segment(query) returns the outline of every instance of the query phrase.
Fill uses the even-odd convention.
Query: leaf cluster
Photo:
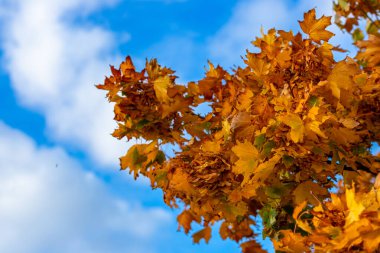
[[[223,239],[230,239],[240,243],[243,252],[264,252],[254,238],[255,216],[261,216],[264,224],[263,235],[271,238],[276,249],[282,252],[345,252],[352,250],[371,252],[377,249],[380,243],[380,196],[378,190],[380,182],[380,159],[369,152],[372,142],[380,142],[380,78],[378,32],[360,44],[361,51],[355,59],[347,58],[337,63],[333,57],[333,50],[342,51],[328,42],[333,35],[327,28],[331,23],[331,17],[316,18],[315,10],[310,10],[299,23],[304,34],[272,29],[251,43],[260,50],[256,53],[247,51],[243,67],[238,67],[230,73],[219,66],[211,64],[203,79],[183,85],[177,83],[174,71],[158,64],[156,60],[147,61],[144,69],[138,72],[129,56],[118,68],[111,67],[112,74],[98,88],[106,90],[109,101],[115,103],[114,112],[118,127],[112,135],[119,139],[141,138],[146,142],[132,146],[120,160],[122,169],[127,169],[137,177],[142,174],[150,179],[152,187],[163,189],[165,203],[174,208],[184,203],[184,210],[177,218],[180,228],[189,233],[194,222],[204,227],[193,235],[194,242],[210,240],[213,223],[221,222],[219,233]],[[361,1],[339,1],[337,13],[342,16],[363,6]],[[178,149],[174,157],[167,157],[163,151],[166,144],[176,145]],[[210,104],[211,112],[206,115],[196,113],[196,108],[205,103]],[[348,30],[347,23],[341,25]],[[379,5],[375,2],[376,13]]]

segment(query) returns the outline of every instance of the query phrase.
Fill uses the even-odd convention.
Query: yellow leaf
[[[238,98],[238,102],[236,106],[237,109],[241,111],[248,111],[250,108],[252,102],[251,98],[253,97],[253,94],[251,90],[247,89],[244,93],[240,94]]]
[[[247,60],[245,61],[248,66],[252,68],[255,78],[259,80],[264,76],[268,74],[271,66],[271,64],[267,62],[253,54],[247,54]]]
[[[259,153],[255,146],[250,142],[246,140],[244,141],[246,142],[242,143],[238,142],[232,149],[232,151],[236,154],[239,159],[235,164],[233,168],[233,172],[237,174],[243,174],[244,176],[244,182],[245,182],[249,179],[250,173],[251,175],[254,170],[254,169],[257,165],[259,157]]]
[[[158,152],[157,143],[157,139],[156,141],[152,141],[151,143],[147,145],[144,151],[147,157],[147,161],[145,162],[153,162],[156,158]]]
[[[361,243],[362,239],[363,239],[360,234],[360,230],[364,227],[368,227],[370,226],[370,222],[367,218],[363,218],[354,223],[353,222],[351,226],[345,226],[344,232],[342,233],[335,239],[334,244],[335,244],[333,248],[335,250],[332,252],[338,252],[338,250],[340,250],[344,248],[350,247],[356,244],[356,245]]]
[[[287,125],[291,128],[290,135],[291,139],[296,143],[304,141],[303,140],[304,133],[304,129],[303,120],[296,114],[288,114],[288,115],[280,117],[280,121]]]
[[[130,174],[132,172],[134,173],[134,177],[137,178],[138,172],[139,170],[143,168],[144,162],[148,161],[147,160],[147,157],[144,151],[147,146],[147,144],[136,144],[129,149],[126,155],[121,157],[120,160],[120,165],[122,170],[126,169],[128,166],[130,170]]]
[[[315,9],[313,9],[308,12],[304,14],[304,21],[299,21],[300,26],[303,31],[304,32],[309,35],[312,40],[320,42],[318,41],[322,40],[327,41],[334,35],[332,32],[325,30],[327,26],[331,25],[331,17],[327,17],[323,16],[319,19],[316,19],[316,16]]]
[[[347,118],[343,118],[345,119],[341,119],[339,122],[343,124],[346,127],[350,129],[357,127],[359,124],[360,123],[354,120],[355,119]]]
[[[156,96],[159,101],[163,103],[167,103],[169,100],[168,93],[167,95],[167,90],[171,83],[169,76],[163,76],[165,77],[160,77],[155,80],[154,83],[154,88]]]
[[[332,51],[333,47],[332,45],[326,42],[324,42],[321,47],[317,50],[318,54],[323,57],[323,59],[322,64],[326,66],[332,66],[330,65],[334,62],[333,58],[333,54]]]
[[[309,224],[301,219],[301,217],[298,217],[299,215],[306,206],[307,205],[307,201],[303,201],[301,204],[297,205],[293,212],[293,217],[296,221],[298,227],[299,227],[305,231],[309,233],[312,233],[312,230]]]
[[[297,220],[296,223],[297,221],[297,226],[304,230],[305,231],[311,234],[313,233],[312,229],[308,223],[302,220]]]
[[[351,189],[346,188],[346,198],[347,206],[349,210],[349,214],[346,218],[346,226],[350,225],[351,223],[359,220],[360,219],[359,217],[362,212],[365,208],[361,203],[356,201],[355,196],[355,191],[354,187]]]
[[[273,244],[276,251],[277,250],[283,252],[290,252],[294,253],[303,252],[310,252],[310,250],[308,246],[306,246],[305,241],[307,238],[302,236],[298,233],[294,233],[290,230],[281,230],[282,238],[278,240],[274,239],[272,239]]]
[[[246,215],[247,211],[248,211],[248,207],[246,203],[242,201],[239,202],[235,204],[231,203],[228,203],[224,204],[221,210],[222,211],[224,216],[226,219],[227,220],[235,220],[238,216],[242,216]]]
[[[215,134],[215,139],[219,140],[223,138],[225,142],[228,138],[229,138],[231,130],[231,126],[228,120],[223,120],[222,125],[222,130],[221,130]]]
[[[380,173],[378,173],[375,179],[374,188],[380,190]]]
[[[293,214],[293,218],[296,220],[297,220],[299,215],[306,206],[307,205],[307,201],[304,201],[302,202],[294,208]]]
[[[309,111],[308,113],[308,117],[313,120],[316,120],[316,117],[319,113],[319,109],[321,109],[317,106],[313,106]]]
[[[353,88],[353,84],[354,84],[352,77],[352,76],[356,74],[358,70],[356,66],[353,64],[348,63],[344,61],[342,61],[337,63],[331,72],[327,79],[331,90],[333,95],[337,98],[340,99],[340,97],[341,89],[350,90]]]
[[[378,230],[371,231],[362,235],[364,243],[364,247],[367,251],[368,252],[376,252],[377,248],[378,249],[380,242],[380,229],[376,229]]]
[[[315,121],[313,121],[307,124],[307,128],[308,128],[318,135],[322,137],[323,138],[327,139],[328,138],[320,129],[321,122]]]
[[[225,119],[222,123],[222,130],[224,134],[224,138],[225,140],[229,137],[230,133],[231,127],[230,123],[226,120]]]
[[[342,211],[344,210],[344,207],[341,200],[337,194],[333,194],[332,192],[331,197],[331,202],[334,207],[335,208]]]
[[[220,151],[220,141],[205,141],[203,145],[202,143],[202,150],[206,152],[217,153],[221,152]]]
[[[252,179],[252,182],[264,182],[273,172],[273,170],[276,165],[282,157],[280,154],[276,154],[270,159],[266,162],[262,163],[257,167],[254,170],[254,175]]]

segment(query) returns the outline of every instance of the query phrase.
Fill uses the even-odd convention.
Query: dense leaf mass
[[[380,81],[379,53],[380,47],[378,30],[367,39],[359,41],[360,52],[355,60],[350,58],[337,62],[333,59],[333,51],[341,49],[328,43],[333,34],[325,29],[331,22],[329,17],[316,18],[315,10],[310,10],[299,23],[306,36],[286,31],[271,29],[253,42],[259,53],[248,52],[244,60],[245,66],[234,69],[232,73],[210,63],[204,79],[184,85],[177,84],[174,71],[158,64],[156,60],[147,61],[143,71],[137,71],[129,57],[117,68],[111,67],[112,73],[98,88],[106,90],[109,101],[115,103],[114,112],[118,127],[112,135],[119,139],[142,138],[144,142],[131,147],[120,160],[122,169],[127,169],[137,177],[142,174],[150,179],[152,187],[163,189],[165,203],[172,207],[178,207],[179,202],[184,203],[184,210],[178,217],[179,226],[186,234],[191,230],[193,222],[201,224],[203,229],[193,234],[194,241],[209,240],[213,223],[220,221],[220,237],[241,242],[242,252],[265,252],[255,240],[254,216],[260,215],[264,224],[263,235],[271,238],[276,249],[282,252],[338,252],[357,251],[372,252],[380,247],[380,157],[369,153],[373,142],[380,142]],[[343,18],[340,8],[349,13],[366,1],[342,0],[335,7]],[[174,157],[167,157],[162,147],[169,143],[179,147]],[[206,115],[196,113],[195,108],[204,103],[210,104],[212,111]],[[349,29],[346,24],[341,23],[342,27]],[[358,14],[355,18],[365,17]]]

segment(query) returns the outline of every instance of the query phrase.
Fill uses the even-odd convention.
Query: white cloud
[[[162,228],[168,225],[173,218],[170,214],[159,208],[146,209],[137,205],[132,205],[111,195],[103,184],[90,172],[84,172],[82,168],[59,148],[45,148],[37,147],[30,138],[0,122],[0,238],[0,252],[29,253],[52,252],[56,253],[87,252],[152,252],[153,244],[159,242],[161,236],[164,232]]]
[[[252,40],[260,34],[261,27],[267,29],[275,26],[277,27],[284,23],[289,18],[284,1],[271,0],[263,1],[257,0],[255,1],[240,1],[235,7],[232,15],[228,22],[213,36],[210,39],[209,44],[209,48],[213,61],[220,63],[225,67],[229,67],[235,64],[240,64],[242,59],[239,57],[245,54],[245,49],[249,47]]]
[[[296,3],[291,1],[269,0],[265,1],[257,0],[244,0],[238,2],[234,9],[231,17],[225,25],[221,27],[219,31],[214,36],[210,37],[208,47],[213,61],[220,63],[225,67],[229,67],[235,65],[241,65],[242,61],[240,57],[245,55],[245,49],[252,49],[250,42],[260,35],[260,31],[261,27],[266,31],[271,28],[282,29],[287,30],[300,31],[298,20],[303,20],[303,13],[312,8],[316,8],[318,15],[333,15],[332,5],[332,1],[320,0],[316,1],[302,0]],[[352,52],[354,49],[351,45],[351,40],[349,35],[343,33],[334,25],[328,28],[337,35],[330,41],[335,45],[341,44],[345,48],[349,48]]]
[[[108,31],[98,26],[86,24],[79,25],[73,21],[76,17],[85,15],[102,6],[113,4],[115,0],[100,1],[86,0],[52,1],[48,0],[3,2],[8,5],[8,12],[2,15],[4,61],[11,78],[12,85],[21,104],[39,111],[45,115],[48,125],[47,130],[48,136],[57,141],[87,151],[95,161],[101,165],[110,165],[117,166],[118,158],[126,148],[124,143],[113,139],[110,135],[114,128],[112,106],[106,103],[105,93],[95,89],[94,85],[103,81],[105,73],[109,73],[108,66],[109,62],[117,62],[121,59],[113,53],[116,45],[115,34]],[[122,36],[124,41],[128,36],[124,33]]]
[[[133,1],[140,2],[154,2],[168,4],[183,3],[187,2],[189,0],[135,0]]]

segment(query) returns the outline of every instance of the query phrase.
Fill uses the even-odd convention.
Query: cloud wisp
[[[115,34],[98,26],[85,23],[80,25],[75,20],[79,17],[84,16],[105,5],[114,4],[115,0],[99,1],[82,0],[78,1],[52,1],[48,0],[28,1],[20,1],[9,3],[8,12],[2,16],[2,32],[4,57],[3,61],[11,79],[11,83],[21,104],[38,111],[46,116],[48,137],[56,141],[86,152],[97,164],[105,166],[116,166],[117,159],[125,148],[125,144],[113,139],[110,135],[114,128],[112,105],[105,103],[104,98],[105,94],[95,89],[94,85],[103,81],[109,63],[119,61],[119,57],[112,52],[116,47]]]
[[[300,29],[297,21],[303,19],[303,13],[313,8],[316,8],[318,15],[333,16],[333,12],[332,1],[319,0],[315,1],[302,0],[297,2],[273,0],[262,1],[258,0],[244,0],[238,2],[234,10],[232,15],[225,25],[222,26],[216,34],[210,37],[208,43],[208,47],[212,60],[226,67],[230,67],[242,64],[241,56],[245,55],[245,49],[252,49],[250,42],[260,35],[261,28],[265,32],[271,28],[287,30],[300,31]],[[341,32],[337,26],[333,24],[328,29],[335,33],[335,37],[332,38],[331,42],[334,45],[342,44],[343,48],[347,48],[351,50],[351,57],[354,52],[350,36]]]
[[[144,208],[138,205],[131,204],[110,194],[103,183],[96,178],[92,173],[86,172],[60,148],[49,148],[37,147],[30,138],[0,122],[0,197],[0,252],[12,252],[16,253],[53,252],[153,252],[153,245],[159,242],[163,227],[168,225],[173,218],[168,212],[160,208]]]

